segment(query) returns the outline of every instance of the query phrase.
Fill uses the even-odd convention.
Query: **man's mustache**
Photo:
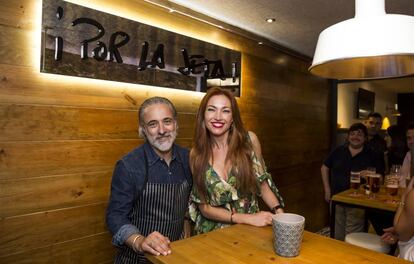
[[[169,134],[165,134],[167,135],[157,136],[156,139],[157,140],[170,137],[172,135]]]

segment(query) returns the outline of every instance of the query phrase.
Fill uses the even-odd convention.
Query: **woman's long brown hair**
[[[196,125],[193,140],[193,146],[190,153],[190,164],[193,176],[194,182],[198,192],[204,201],[207,193],[205,179],[206,172],[209,165],[209,161],[212,156],[212,150],[215,143],[205,125],[204,118],[207,104],[211,97],[218,95],[224,95],[230,100],[233,120],[233,124],[229,130],[228,139],[228,152],[226,156],[226,163],[229,159],[232,164],[232,169],[231,173],[235,176],[237,180],[236,185],[238,190],[243,194],[257,193],[256,182],[251,159],[252,146],[242,122],[237,102],[232,93],[226,90],[215,87],[209,89],[207,93],[202,100],[196,118]]]

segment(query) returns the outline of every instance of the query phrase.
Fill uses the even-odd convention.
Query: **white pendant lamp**
[[[355,17],[331,26],[320,33],[312,65],[308,70],[312,73],[322,77],[343,80],[356,79],[374,79],[398,77],[410,75],[414,74],[414,17],[405,15],[389,14],[385,14],[385,0],[355,0]]]

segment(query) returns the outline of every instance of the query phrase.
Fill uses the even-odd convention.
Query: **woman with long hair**
[[[270,175],[266,170],[262,157],[260,143],[255,133],[246,131],[243,125],[236,99],[229,91],[218,88],[210,88],[202,100],[196,118],[196,125],[193,146],[190,153],[190,164],[193,176],[193,188],[191,196],[190,217],[195,223],[195,230],[197,234],[208,232],[218,228],[222,228],[234,223],[242,223],[257,226],[264,226],[272,223],[272,213],[265,211],[259,211],[257,196],[261,197],[273,213],[283,213],[283,201]]]

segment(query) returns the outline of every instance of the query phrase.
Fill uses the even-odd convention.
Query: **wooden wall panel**
[[[12,179],[0,181],[0,188],[2,191],[0,195],[0,218],[51,210],[66,207],[70,207],[101,202],[107,202],[109,197],[110,184],[112,175],[112,170],[107,171],[72,174],[48,176],[34,178]],[[53,199],[50,198],[53,193]]]
[[[62,174],[99,171],[111,169],[118,158],[140,144],[143,140],[131,139],[132,140],[92,141],[43,141],[15,142],[0,142],[0,179],[11,179]]]
[[[41,1],[33,0],[0,1],[0,263],[111,263],[115,251],[104,223],[104,215],[109,194],[111,176],[115,161],[144,141],[137,138],[137,108],[147,98],[153,96],[164,96],[173,101],[179,113],[179,133],[177,143],[190,148],[196,112],[203,94],[162,88],[53,75],[40,73],[39,66],[39,13]],[[319,168],[329,148],[329,87],[326,81],[310,75],[307,70],[311,62],[265,46],[258,47],[256,42],[175,13],[171,13],[143,1],[73,0],[73,2],[99,9],[115,10],[129,18],[207,41],[242,52],[242,95],[238,100],[244,122],[248,129],[256,132],[261,140],[263,153],[269,171],[273,176],[286,201],[288,211],[299,213],[305,216],[308,230],[316,230],[327,224],[327,206],[323,199]]]
[[[28,250],[44,247],[50,245],[91,235],[101,233],[106,231],[106,227],[104,223],[106,206],[106,203],[99,203],[84,206],[60,209],[51,211],[46,211],[38,213],[21,215],[13,217],[4,218],[0,219],[0,252],[0,256],[22,252]]]
[[[34,264],[57,263],[67,264],[82,263],[86,264],[93,263],[99,264],[100,263],[113,263],[113,258],[115,254],[116,250],[108,241],[110,241],[112,236],[107,232],[89,236],[60,243],[56,243],[45,247],[35,249],[20,253],[6,255],[0,257],[0,263],[27,264]]]
[[[137,110],[94,109],[90,108],[61,107],[57,106],[28,105],[0,104],[0,141],[33,141],[56,140],[123,139],[129,139],[138,137],[138,114]],[[178,113],[179,133],[179,138],[191,138],[193,134],[193,129],[192,125],[195,120],[195,114],[185,113]]]
[[[12,1],[6,0],[0,0],[1,12],[0,21],[0,25],[4,25],[10,27],[20,28],[25,29],[33,29],[35,26],[35,20],[37,15],[36,12],[36,7],[39,6],[38,1],[26,0],[16,0]]]
[[[55,105],[78,107],[122,109],[129,109],[136,110],[145,99],[152,96],[168,95],[168,97],[177,107],[177,111],[185,113],[192,113],[196,112],[202,94],[156,87],[146,88],[143,93],[143,87],[139,85],[134,85],[123,83],[117,83],[101,81],[84,78],[78,78],[39,73],[39,69],[35,67],[31,68],[19,66],[0,64],[0,82],[2,89],[0,89],[0,103]]]
[[[66,141],[40,141],[18,142],[0,142],[0,179],[10,179],[34,177],[38,175],[44,176],[50,175],[98,171],[111,169],[115,163],[119,158],[139,145],[143,143],[143,139],[127,139],[125,140],[98,140],[82,141],[78,140]],[[189,140],[178,139],[177,143],[187,147],[191,146]]]

